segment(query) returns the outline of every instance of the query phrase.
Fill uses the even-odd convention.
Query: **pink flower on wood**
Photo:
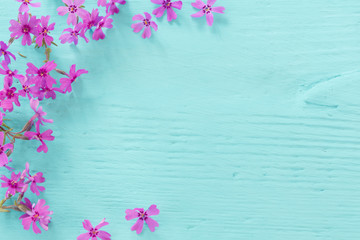
[[[98,0],[97,2],[98,6],[104,6],[102,7],[106,6],[107,2],[107,0]]]
[[[40,7],[41,5],[41,3],[37,2],[39,3],[32,3],[33,0],[15,0],[18,2],[22,2],[21,6],[19,8],[19,12],[28,12],[29,10],[29,5],[33,7]]]
[[[136,208],[132,210],[128,208],[125,212],[126,214],[125,219],[129,221],[135,218],[139,218],[136,222],[131,228],[132,231],[136,231],[137,235],[141,233],[143,229],[144,221],[146,222],[151,232],[155,232],[155,227],[159,227],[159,224],[153,219],[149,217],[151,216],[158,215],[160,211],[158,210],[156,205],[151,205],[145,212],[143,208]]]
[[[39,234],[42,232],[41,231],[37,225],[37,221],[41,227],[46,231],[48,230],[48,225],[50,222],[51,217],[49,216],[53,214],[53,212],[48,210],[49,206],[45,205],[46,201],[42,199],[38,200],[37,205],[33,204],[30,209],[29,206],[29,202],[31,205],[31,202],[27,199],[25,199],[26,203],[24,205],[28,207],[30,210],[26,212],[27,213],[23,215],[18,219],[22,220],[22,224],[25,230],[29,230],[32,224],[32,228],[35,234]]]
[[[11,87],[11,85],[5,84],[4,88],[0,91],[0,107],[3,108],[4,111],[9,111],[9,112],[13,111],[13,104],[14,102],[16,106],[20,106],[19,97],[19,93],[17,93],[17,89],[15,87]]]
[[[107,28],[110,29],[114,26],[112,24],[113,20],[111,18],[107,18],[110,16],[106,15],[108,16],[103,17],[99,23],[98,24],[93,34],[93,39],[95,40],[104,39],[105,37],[105,35],[103,31],[103,28]]]
[[[75,45],[79,44],[78,43],[78,38],[81,37],[82,37],[88,44],[89,40],[85,35],[85,33],[86,32],[82,31],[83,27],[83,23],[79,23],[75,25],[73,29],[72,28],[68,28],[63,31],[63,33],[59,38],[62,44],[66,43],[66,42],[70,43],[74,42]],[[68,32],[69,33],[64,33],[64,32]]]
[[[210,26],[212,26],[213,22],[213,12],[223,14],[225,9],[225,8],[220,6],[218,7],[213,7],[213,4],[217,1],[215,0],[208,0],[206,5],[201,0],[196,0],[196,2],[190,4],[194,7],[198,9],[202,9],[200,11],[196,13],[191,15],[193,17],[201,17],[204,15],[206,15],[207,24]]]
[[[1,183],[1,185],[2,188],[8,188],[5,195],[6,198],[10,195],[14,196],[17,192],[21,192],[24,186],[24,184],[23,179],[20,179],[21,173],[15,174],[13,171],[10,179],[3,175],[0,179],[5,182]]]
[[[36,39],[36,44],[41,47],[44,43],[49,47],[54,39],[49,35],[50,31],[54,30],[55,23],[48,25],[50,18],[50,16],[42,16],[41,19],[41,25],[39,24],[37,28],[38,34],[37,38]]]
[[[72,90],[72,85],[80,75],[88,73],[88,71],[84,69],[80,69],[76,71],[76,66],[75,64],[70,67],[70,71],[68,75],[68,78],[61,78],[60,81],[61,85],[60,88],[64,93],[69,92],[69,94]]]
[[[68,19],[67,20],[67,24],[70,25],[70,24],[75,25],[77,24],[77,16],[78,16],[83,19],[85,18],[88,13],[87,11],[81,8],[80,8],[85,1],[86,0],[61,0],[67,5],[65,6],[59,6],[57,10],[59,15],[63,16],[68,13],[69,13]]]
[[[36,19],[36,17],[35,16],[31,16],[29,20],[29,15],[26,11],[24,14],[19,14],[18,19],[19,17],[19,21],[14,20],[10,20],[11,27],[10,25],[9,29],[11,33],[10,36],[15,38],[16,39],[21,38],[19,37],[23,36],[22,41],[22,45],[30,45],[32,44],[32,40],[30,34],[37,34],[37,32],[36,28],[40,20]]]
[[[35,75],[33,78],[34,83],[38,85],[38,86],[42,86],[46,84],[48,87],[52,87],[52,85],[57,83],[55,79],[51,76],[50,77],[50,72],[56,68],[57,64],[53,61],[48,61],[50,62],[45,63],[42,67],[38,68],[33,64],[31,63],[27,63],[28,68],[26,71],[27,74],[33,74]]]
[[[11,52],[7,51],[8,47],[9,46],[2,41],[0,41],[0,56],[4,56],[5,62],[8,64],[12,63],[11,62],[10,56],[11,57],[15,60],[16,60],[16,58]]]
[[[97,226],[93,227],[90,221],[88,220],[84,220],[83,225],[84,229],[88,231],[88,232],[82,234],[77,237],[77,240],[89,240],[91,237],[91,240],[96,240],[99,238],[103,240],[111,240],[111,236],[108,232],[99,230],[101,228],[109,224],[107,221],[106,223],[104,218]]]
[[[50,129],[49,129],[40,134],[40,123],[38,122],[34,125],[36,125],[36,132],[32,132],[28,131],[23,135],[29,138],[29,140],[35,139],[40,141],[41,143],[41,144],[37,149],[38,152],[44,151],[42,152],[47,153],[48,149],[47,145],[45,144],[44,140],[51,141],[53,141],[55,137],[51,135],[54,132]]]
[[[0,167],[2,167],[8,164],[9,162],[8,156],[6,155],[6,151],[9,150],[13,150],[13,144],[9,143],[5,144],[3,144],[4,140],[5,137],[4,132],[0,132]],[[2,123],[2,117],[6,115],[2,113],[0,113],[1,117],[1,125]]]
[[[106,4],[106,13],[112,15],[117,14],[119,13],[119,9],[116,5],[116,3],[123,5],[127,3],[126,2],[125,0],[110,0],[109,3]]]
[[[5,75],[4,82],[5,85],[11,86],[13,82],[13,78],[20,79],[24,78],[24,76],[20,75],[19,75],[17,70],[10,70],[6,61],[2,61],[1,63],[2,69],[0,66],[0,73],[1,75]]]
[[[177,18],[177,15],[173,9],[174,8],[181,10],[182,6],[182,1],[176,1],[172,2],[171,0],[152,0],[150,1],[156,4],[162,5],[162,6],[155,9],[152,13],[158,18],[162,16],[164,16],[163,15],[166,9],[167,15],[167,20],[170,21]]]
[[[24,183],[26,184],[30,184],[30,190],[38,196],[41,194],[39,193],[45,190],[45,187],[41,186],[38,186],[39,183],[41,183],[45,182],[45,179],[42,172],[39,172],[33,175],[30,174],[29,165],[29,164],[27,161],[25,170],[22,172],[22,176],[23,178],[27,177],[29,179]]]
[[[99,10],[97,9],[93,9],[90,15],[90,12],[85,19],[84,17],[83,24],[83,32],[85,32],[95,26],[96,27],[103,17],[99,16]]]
[[[47,115],[47,113],[43,111],[42,110],[42,106],[38,107],[39,105],[39,100],[31,99],[30,100],[30,105],[32,109],[35,113],[33,117],[29,120],[31,121],[35,120],[36,117],[38,120],[39,124],[44,125],[44,122],[49,123],[53,123],[53,120],[51,119],[46,119],[43,117]]]
[[[144,28],[145,28],[142,35],[143,39],[152,37],[151,36],[151,31],[150,27],[154,28],[155,31],[159,30],[157,24],[153,21],[151,21],[151,17],[152,18],[150,14],[146,12],[144,12],[145,17],[144,17],[140,14],[135,15],[132,19],[134,21],[140,21],[142,22],[135,23],[130,26],[133,28],[135,33],[141,32],[140,31]]]

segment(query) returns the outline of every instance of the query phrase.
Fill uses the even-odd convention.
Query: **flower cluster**
[[[88,31],[94,29],[92,33],[92,39],[95,40],[104,39],[105,37],[104,29],[110,29],[114,26],[112,24],[113,20],[109,16],[119,13],[119,5],[123,5],[127,2],[124,0],[98,0],[98,6],[105,7],[106,16],[100,16],[98,8],[92,10],[91,13],[84,9],[85,0],[63,0],[64,6],[60,6],[57,10],[59,15],[63,16],[67,14],[67,24],[74,26],[69,28],[64,29],[63,33],[60,37],[61,43],[73,43],[77,46],[79,37],[83,38],[88,44],[89,40],[85,35]]]
[[[151,232],[154,232],[156,227],[159,227],[159,224],[153,219],[149,217],[151,216],[158,215],[160,212],[156,205],[151,205],[146,211],[142,208],[128,209],[124,212],[126,213],[125,219],[129,221],[130,220],[137,218],[136,222],[131,228],[132,231],[136,231],[137,235],[141,233],[143,229],[144,222],[147,224]],[[86,232],[81,234],[77,237],[77,240],[96,240],[100,239],[105,240],[111,240],[111,235],[107,232],[101,230],[99,229],[109,224],[107,221],[106,223],[104,218],[97,226],[93,227],[89,220],[83,220],[83,226]]]
[[[9,210],[13,210],[25,213],[18,219],[20,219],[25,230],[29,230],[31,225],[34,233],[38,234],[42,232],[41,231],[37,224],[38,223],[46,232],[48,229],[48,225],[50,222],[51,216],[53,212],[48,210],[50,206],[45,206],[45,199],[39,199],[37,203],[32,204],[28,198],[24,198],[25,193],[29,192],[28,190],[30,185],[30,191],[39,197],[41,191],[42,192],[46,189],[42,186],[37,185],[46,182],[42,172],[39,172],[33,175],[30,174],[29,165],[27,162],[25,169],[17,174],[14,172],[12,172],[10,178],[9,178],[4,175],[0,178],[3,182],[1,184],[1,188],[7,188],[4,199],[0,203],[0,212],[9,212]],[[13,205],[4,206],[4,204],[9,200],[16,195],[18,194],[17,200],[15,200]]]

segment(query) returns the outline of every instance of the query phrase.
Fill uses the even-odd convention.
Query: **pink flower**
[[[28,96],[29,100],[31,98],[31,94],[34,95],[35,95],[39,92],[37,91],[38,87],[34,85],[35,86],[30,86],[33,85],[32,81],[32,77],[27,74],[27,75],[20,79],[19,80],[21,84],[23,89],[19,90],[18,92],[20,96],[24,97]]]
[[[24,186],[24,183],[22,179],[20,179],[21,173],[15,174],[16,173],[12,172],[11,177],[9,180],[6,176],[3,175],[0,179],[5,182],[3,183],[1,183],[1,187],[4,188],[8,188],[5,196],[6,198],[10,195],[14,196],[17,192],[21,192]]]
[[[99,231],[100,228],[109,224],[107,221],[106,223],[104,218],[98,225],[94,228],[89,220],[84,220],[83,225],[84,229],[88,231],[87,233],[84,233],[78,236],[77,239],[78,240],[89,240],[91,237],[91,240],[96,240],[99,238],[103,240],[111,240],[111,235],[107,232],[103,231]]]
[[[67,20],[67,24],[70,25],[70,24],[75,25],[77,24],[77,16],[78,16],[83,19],[85,18],[88,13],[87,11],[79,7],[86,1],[84,0],[61,0],[68,6],[62,6],[57,9],[59,15],[63,16],[68,13],[69,13],[69,15]]]
[[[88,43],[89,41],[87,37],[85,36],[85,32],[83,31],[81,31],[83,27],[83,23],[79,23],[74,26],[74,29],[70,28],[65,29],[59,39],[60,39],[62,44],[66,43],[66,42],[70,43],[74,42],[75,45],[79,44],[78,43],[78,38],[79,36],[83,38]],[[63,33],[65,32],[70,32],[68,33]]]
[[[170,0],[151,0],[152,3],[163,5],[160,7],[156,8],[153,12],[154,15],[158,18],[164,15],[165,9],[167,12],[167,20],[170,21],[177,18],[177,15],[173,9],[174,8],[180,9],[181,11],[182,5],[182,1],[177,1],[173,2]]]
[[[27,161],[26,166],[26,167],[22,174],[22,177],[25,178],[27,174],[28,177],[28,181],[25,182],[25,184],[30,184],[30,190],[38,196],[41,194],[39,193],[45,190],[45,187],[36,185],[39,183],[41,183],[45,182],[45,179],[42,172],[39,172],[32,176],[29,172],[29,164]]]
[[[101,19],[101,20],[98,24],[93,34],[93,39],[95,40],[104,39],[105,37],[105,35],[102,29],[102,28],[106,28],[110,29],[114,26],[112,24],[113,20],[107,16],[106,16]]]
[[[31,63],[27,63],[28,68],[26,71],[27,74],[34,74],[33,80],[37,85],[42,86],[46,84],[49,88],[53,86],[52,85],[57,83],[55,79],[54,78],[50,76],[50,72],[56,68],[57,64],[52,61],[48,61],[50,62],[45,63],[42,67],[38,68],[33,64]]]
[[[19,8],[19,12],[28,12],[29,10],[28,4],[29,5],[33,7],[40,7],[41,5],[41,3],[30,3],[34,0],[17,0],[17,2],[22,2],[21,6]]]
[[[53,123],[53,120],[51,119],[46,119],[42,117],[47,115],[47,113],[43,111],[42,110],[42,106],[38,107],[39,106],[39,102],[38,100],[30,99],[30,105],[32,109],[35,113],[33,117],[29,120],[32,121],[36,118],[38,119],[39,124],[44,125],[44,122],[49,123]]]
[[[61,90],[59,88],[49,87],[45,85],[45,86],[39,88],[39,89],[36,94],[38,94],[35,96],[37,96],[39,101],[41,101],[45,98],[44,97],[47,99],[50,98],[54,99],[56,98],[56,94],[55,91],[61,92]]]
[[[75,64],[70,67],[70,71],[68,77],[69,78],[61,78],[60,81],[61,85],[60,88],[64,93],[69,92],[69,94],[72,90],[72,83],[76,81],[76,80],[80,75],[88,73],[88,71],[84,69],[80,69],[76,71],[76,66]]]
[[[116,5],[116,3],[122,4],[122,5],[126,4],[126,1],[124,0],[110,0],[108,4],[106,4],[106,13],[110,15],[118,14],[119,13],[119,9]]]
[[[145,26],[145,29],[142,35],[143,39],[152,37],[151,36],[151,31],[150,27],[154,28],[154,29],[156,32],[158,28],[157,24],[153,21],[151,21],[151,17],[152,18],[150,14],[146,12],[144,12],[145,16],[145,18],[140,14],[135,15],[132,19],[134,21],[140,21],[142,22],[135,23],[130,26],[134,29],[135,34],[136,33],[140,32]]]
[[[44,43],[48,46],[50,46],[53,40],[54,40],[53,37],[49,36],[50,31],[54,30],[55,23],[53,23],[48,26],[48,23],[50,19],[50,16],[45,16],[47,17],[42,16],[41,19],[41,25],[39,24],[37,28],[38,34],[37,38],[36,39],[36,43],[40,48]]]
[[[12,32],[10,35],[11,37],[15,37],[16,40],[22,36],[23,36],[22,41],[22,45],[30,45],[32,44],[32,40],[30,34],[37,34],[36,27],[38,25],[39,21],[35,16],[31,16],[29,21],[29,14],[25,12],[24,14],[19,14],[19,22],[15,20],[10,20],[11,27],[10,25],[9,29],[11,33]]]
[[[89,13],[83,21],[83,31],[85,32],[95,26],[97,26],[100,21],[101,21],[102,17],[99,16],[99,10],[97,9],[93,9],[91,14]]]
[[[13,144],[9,143],[3,145],[4,139],[5,137],[4,132],[0,132],[0,167],[2,167],[8,164],[9,162],[8,156],[6,155],[6,151],[9,150],[13,150]],[[1,120],[1,125],[2,123],[2,119],[5,114],[1,113],[0,112]]]
[[[225,8],[223,7],[212,7],[216,0],[208,0],[207,3],[208,4],[204,4],[201,0],[195,0],[197,1],[191,4],[194,8],[201,9],[200,11],[196,13],[191,15],[193,17],[202,17],[205,13],[206,15],[207,24],[210,26],[212,26],[213,22],[213,16],[212,12],[220,13],[224,13]]]
[[[0,56],[2,56],[3,54],[6,63],[9,64],[11,63],[11,60],[9,56],[11,56],[15,61],[16,59],[16,58],[11,52],[7,51],[8,47],[9,46],[2,41],[0,41]]]
[[[29,230],[31,225],[33,229],[34,233],[38,234],[42,232],[41,231],[38,227],[36,223],[39,222],[39,224],[46,232],[48,229],[48,225],[50,222],[51,217],[49,215],[53,215],[53,212],[48,210],[49,206],[45,205],[45,200],[41,199],[39,199],[37,204],[32,206],[29,211],[26,212],[26,215],[21,216],[20,219],[22,220],[22,224],[25,230]],[[24,200],[31,202],[27,199]],[[27,206],[29,204],[27,201]]]
[[[97,6],[103,6],[103,7],[107,4],[107,0],[98,0],[97,4],[99,5]]]
[[[4,82],[5,85],[11,86],[13,82],[13,78],[16,78],[20,80],[21,79],[25,77],[16,73],[18,73],[18,71],[16,70],[11,70],[9,69],[7,64],[5,60],[1,62],[2,69],[0,66],[0,73],[1,75],[5,75]]]
[[[131,231],[136,231],[137,234],[140,234],[142,232],[144,221],[146,222],[151,232],[155,232],[155,227],[157,227],[160,225],[153,219],[149,216],[158,215],[160,211],[158,210],[156,205],[151,205],[145,212],[143,208],[136,208],[132,210],[128,208],[125,212],[126,214],[125,219],[129,221],[135,218],[138,218],[137,222],[131,227]]]
[[[16,91],[18,90],[14,87],[11,87],[11,85],[5,84],[4,88],[0,91],[0,101],[1,105],[0,107],[2,107],[4,111],[9,111],[9,112],[13,111],[13,104],[14,102],[16,106],[20,106],[20,103],[18,99],[19,95]]]
[[[40,133],[40,124],[38,121],[36,124],[36,132],[32,132],[28,131],[23,135],[29,138],[29,140],[34,139],[38,140],[42,143],[41,144],[37,149],[38,152],[44,151],[42,152],[47,153],[48,149],[47,145],[45,144],[44,140],[51,141],[53,141],[55,137],[50,135],[54,132],[50,129],[49,129],[42,133]]]

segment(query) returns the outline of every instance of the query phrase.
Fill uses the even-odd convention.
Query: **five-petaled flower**
[[[66,42],[70,43],[74,42],[75,45],[79,44],[78,43],[78,38],[79,36],[83,38],[87,42],[89,42],[89,39],[85,36],[85,32],[81,30],[83,29],[83,23],[79,23],[75,25],[73,29],[72,28],[68,28],[64,29],[63,33],[59,38],[62,44],[66,43]],[[64,32],[68,32],[69,33],[64,33]]]
[[[150,1],[156,4],[162,5],[162,6],[155,9],[152,13],[158,18],[164,15],[165,9],[167,12],[167,20],[170,21],[177,18],[177,15],[173,9],[174,8],[181,10],[182,6],[182,1],[177,1],[173,2],[170,0],[152,0]]]
[[[15,0],[18,2],[22,2],[22,3],[19,8],[19,12],[28,12],[29,10],[29,5],[33,7],[40,7],[41,5],[41,3],[37,2],[39,3],[32,3],[33,0]]]
[[[1,62],[2,69],[0,66],[0,73],[1,75],[5,75],[4,82],[5,85],[11,86],[13,82],[13,78],[21,79],[25,76],[20,75],[17,70],[10,70],[8,66],[8,65],[5,60]]]
[[[74,64],[70,67],[70,71],[68,75],[68,78],[61,78],[60,81],[61,85],[60,88],[64,93],[69,92],[69,94],[72,90],[72,83],[76,81],[76,80],[80,75],[88,73],[88,71],[84,69],[80,69],[76,71],[76,65]]]
[[[20,172],[17,174],[16,175],[13,171],[11,174],[11,178],[10,179],[8,178],[4,175],[0,178],[3,182],[4,181],[1,185],[2,188],[8,188],[6,192],[5,197],[8,198],[10,194],[11,195],[14,196],[16,193],[21,192],[25,184],[24,183],[23,179],[19,178],[21,177],[21,172]]]
[[[145,18],[140,14],[133,16],[132,20],[135,21],[140,21],[142,22],[135,23],[130,26],[134,29],[135,34],[136,33],[140,32],[145,26],[142,36],[145,40],[145,38],[150,38],[151,36],[151,31],[150,27],[154,28],[155,31],[157,31],[158,27],[156,23],[153,21],[151,21],[151,17],[152,18],[150,14],[146,12],[144,12]]]
[[[8,45],[2,41],[0,41],[0,56],[4,56],[5,62],[8,64],[12,63],[11,62],[10,55],[15,61],[16,59],[16,58],[11,52],[7,51],[8,47]]]
[[[119,13],[119,9],[116,5],[116,3],[123,5],[127,3],[126,2],[125,0],[110,0],[109,3],[106,4],[106,13],[110,15],[113,15]]]
[[[151,232],[155,232],[155,227],[157,227],[160,225],[153,219],[149,217],[151,216],[158,215],[160,211],[158,210],[156,205],[151,205],[145,212],[143,208],[128,209],[125,211],[126,215],[125,217],[128,221],[133,219],[135,218],[139,218],[136,222],[131,228],[132,231],[136,231],[137,234],[140,234],[142,232],[144,221],[146,222]]]
[[[48,149],[47,145],[45,144],[44,140],[51,141],[53,141],[55,137],[51,135],[54,132],[50,129],[49,129],[40,134],[40,123],[39,121],[35,123],[36,127],[36,132],[32,132],[28,131],[23,135],[29,138],[29,140],[34,139],[38,140],[42,143],[41,144],[37,149],[38,152],[44,151],[42,152],[47,153]]]
[[[13,104],[14,102],[16,106],[20,106],[19,97],[19,93],[17,93],[17,89],[14,87],[11,86],[13,85],[4,84],[4,88],[0,91],[0,107],[3,108],[4,111],[9,111],[9,112],[13,111]]]
[[[22,224],[25,230],[29,230],[31,225],[33,230],[35,234],[37,234],[41,233],[41,231],[37,225],[37,221],[41,227],[46,231],[48,230],[48,225],[50,222],[51,217],[49,216],[53,214],[53,212],[48,210],[49,206],[45,205],[45,200],[43,199],[38,200],[37,204],[35,206],[34,204],[29,208],[28,204],[29,205],[28,201],[31,202],[27,199],[24,199],[28,202],[25,204],[21,203],[30,209],[26,212],[27,213],[23,215],[18,219],[22,220]]]
[[[83,19],[85,18],[88,13],[87,11],[81,8],[82,4],[86,1],[84,0],[61,0],[67,5],[65,6],[59,6],[57,10],[59,15],[63,16],[68,13],[69,13],[67,20],[67,24],[70,25],[70,24],[75,25],[77,24],[77,16],[78,16]]]
[[[220,13],[224,13],[225,8],[221,6],[217,7],[213,7],[213,4],[217,1],[215,0],[208,0],[207,3],[208,4],[204,4],[201,0],[196,0],[196,2],[190,4],[194,7],[198,9],[202,9],[200,11],[196,13],[191,15],[193,17],[202,17],[205,13],[206,15],[207,24],[210,26],[212,26],[213,22],[213,16],[212,12]]]
[[[30,120],[30,121],[34,121],[37,117],[39,124],[44,125],[44,122],[48,123],[52,123],[54,121],[51,119],[46,119],[42,116],[46,116],[48,114],[42,110],[42,106],[38,107],[39,105],[39,100],[31,99],[30,100],[30,105],[32,109],[35,113],[34,115]]]
[[[25,184],[30,184],[30,190],[38,196],[41,194],[39,193],[45,190],[45,187],[36,185],[39,183],[41,183],[45,182],[45,179],[42,172],[39,172],[33,175],[30,174],[29,165],[29,164],[27,161],[25,170],[23,171],[21,177],[23,178],[27,177],[27,182],[26,180]]]
[[[42,67],[38,68],[33,64],[29,62],[30,63],[27,63],[28,68],[26,71],[27,74],[34,74],[33,80],[36,84],[41,86],[45,84],[42,83],[45,82],[48,87],[52,87],[53,84],[56,84],[56,81],[49,73],[56,68],[57,64],[53,61],[48,61],[50,62],[45,63]]]
[[[90,221],[88,220],[84,220],[83,225],[84,229],[88,231],[88,232],[82,234],[77,237],[77,240],[89,240],[91,237],[91,240],[96,240],[99,238],[103,240],[111,240],[111,236],[108,232],[99,230],[101,228],[109,224],[107,221],[106,223],[104,218],[97,226],[93,227]]]
[[[37,28],[38,34],[37,38],[36,39],[36,44],[41,47],[44,43],[49,47],[54,39],[49,35],[50,31],[54,30],[55,23],[50,23],[52,24],[48,25],[50,18],[50,16],[42,16],[41,19],[41,25],[39,24]]]
[[[32,40],[30,34],[34,34],[34,36],[37,32],[37,28],[36,28],[40,20],[35,18],[37,17],[35,16],[31,16],[29,20],[29,15],[26,11],[24,14],[19,14],[18,19],[19,17],[19,21],[14,20],[10,20],[11,27],[10,25],[9,29],[11,33],[10,36],[15,38],[16,39],[21,38],[19,37],[23,36],[22,41],[22,45],[30,45],[32,44]]]
[[[8,164],[9,162],[8,157],[6,153],[7,150],[12,150],[13,148],[13,144],[9,143],[3,145],[5,134],[4,136],[4,132],[0,132],[0,167],[2,167]],[[1,124],[2,122],[2,117],[5,115],[2,113],[0,113],[1,119]]]
[[[104,39],[105,37],[105,35],[103,31],[103,28],[107,28],[110,29],[114,26],[112,24],[113,20],[107,16],[104,16],[99,22],[93,34],[93,39],[95,40]]]

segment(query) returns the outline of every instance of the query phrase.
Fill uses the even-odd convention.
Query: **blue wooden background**
[[[191,19],[190,14],[197,12],[187,0],[176,21],[168,23],[165,18],[157,20],[160,29],[148,40],[144,40],[130,28],[132,15],[146,11],[151,12],[156,6],[148,0],[129,0],[114,19],[114,29],[107,31],[106,40],[85,44],[82,40],[78,46],[66,45],[53,49],[51,57],[65,70],[73,63],[90,71],[75,84],[74,93],[41,103],[55,123],[48,126],[54,129],[55,141],[48,144],[50,151],[46,154],[36,152],[37,141],[16,143],[13,166],[20,171],[28,160],[34,171],[44,171],[47,190],[41,195],[55,212],[49,231],[39,236],[22,229],[18,213],[0,214],[0,239],[74,240],[83,230],[81,222],[88,218],[95,224],[105,217],[111,224],[103,229],[112,233],[114,239],[140,239],[130,228],[135,221],[127,222],[124,218],[124,209],[158,204],[161,214],[155,218],[161,226],[152,234],[146,227],[140,238],[152,240],[217,239],[272,240],[354,240],[360,238],[360,97],[360,0],[307,0],[297,1],[275,0],[218,0],[217,4],[226,8],[226,15],[215,14],[214,27],[208,27],[203,19]],[[56,8],[61,4],[60,0],[42,0],[43,8],[31,11],[35,14],[50,14],[57,23],[53,33],[57,39],[66,25],[66,17],[57,16]],[[19,4],[13,0],[0,5],[0,40],[8,40],[8,20],[15,17]],[[20,46],[18,41],[10,48],[27,56],[16,61],[16,68],[24,72],[26,62],[31,61],[39,65],[44,58],[42,51]],[[24,106],[10,115],[13,126],[20,128],[32,114],[30,107],[24,102]],[[95,1],[87,0],[87,10],[96,6]]]

